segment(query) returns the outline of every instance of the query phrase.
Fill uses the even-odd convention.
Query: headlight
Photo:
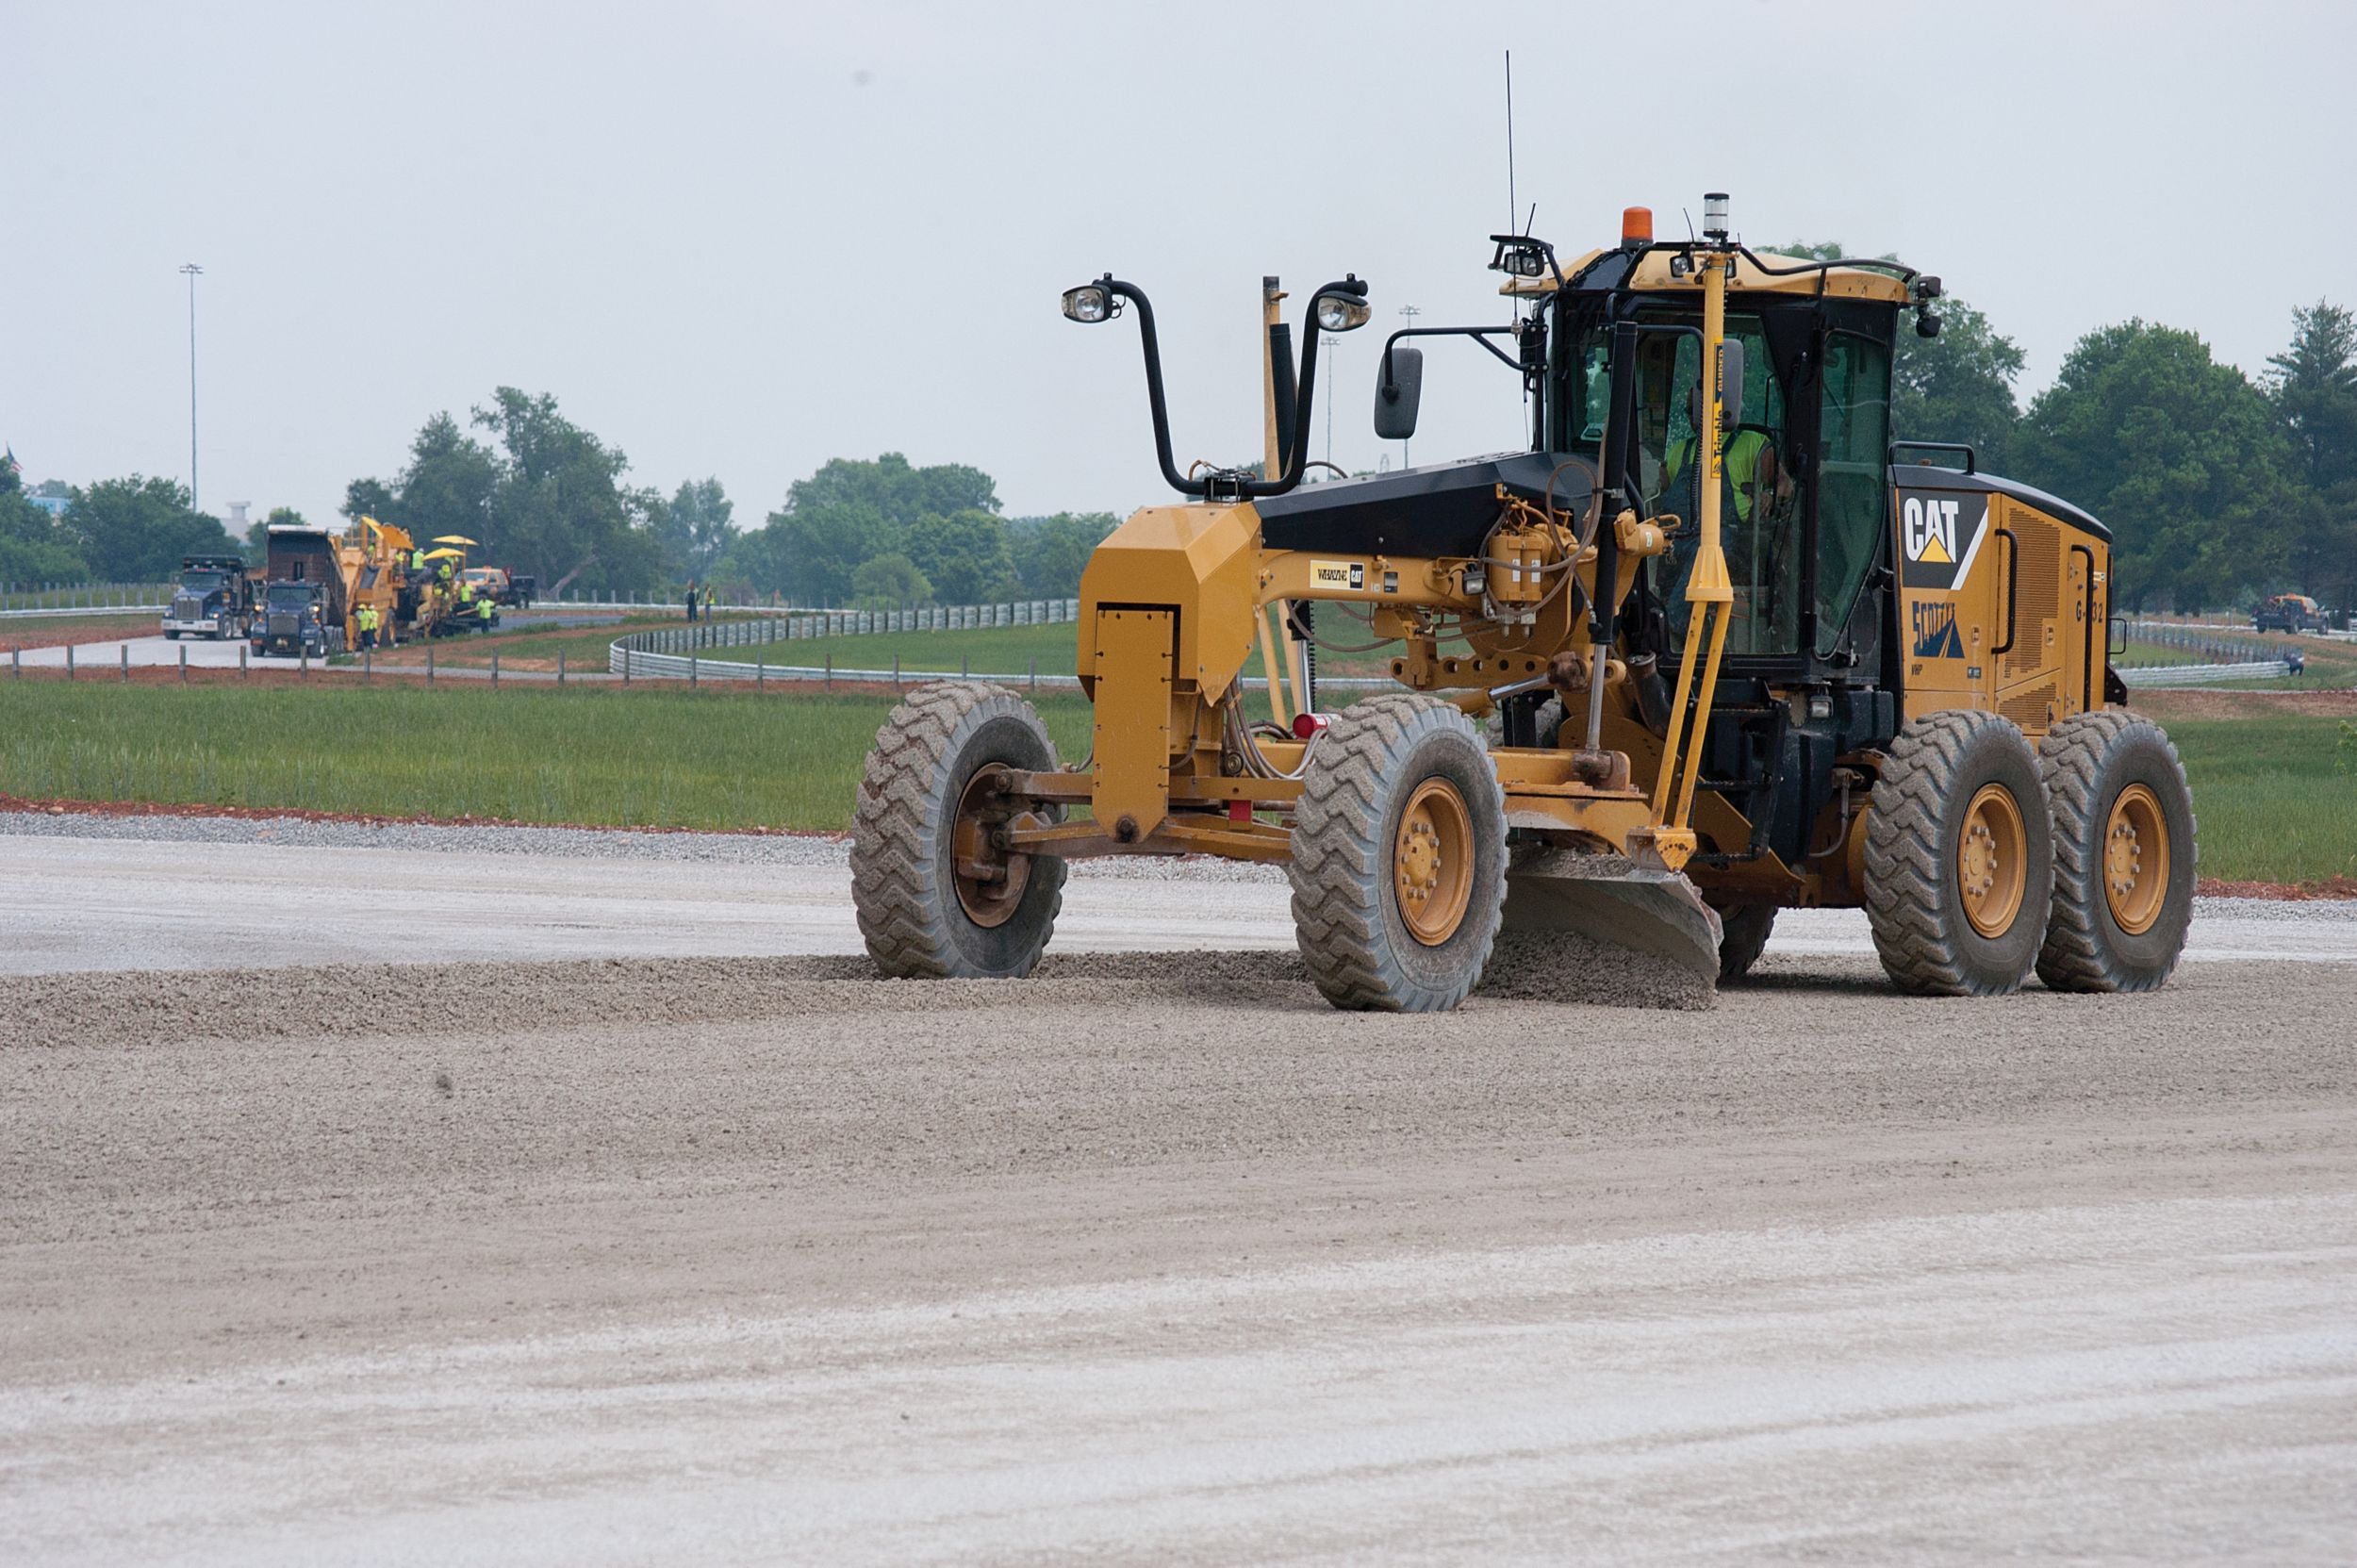
[[[1068,289],[1062,295],[1062,310],[1066,319],[1084,323],[1095,323],[1108,320],[1113,314],[1113,303],[1111,291],[1101,284],[1092,284]]]
[[[1315,303],[1315,317],[1319,328],[1324,332],[1340,333],[1353,330],[1366,323],[1370,317],[1370,307],[1363,299],[1333,294],[1323,294]]]

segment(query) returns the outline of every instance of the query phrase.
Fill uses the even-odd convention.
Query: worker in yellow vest
[[[478,619],[479,629],[486,634],[491,631],[497,609],[495,602],[488,594],[479,596],[475,602],[475,609]]]
[[[359,648],[364,651],[371,651],[376,647],[379,623],[379,613],[372,604],[364,603],[359,608],[355,618],[359,637]]]

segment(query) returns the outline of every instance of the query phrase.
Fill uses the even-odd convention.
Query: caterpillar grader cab
[[[1530,418],[1521,451],[1304,486],[1317,336],[1365,322],[1369,287],[1353,275],[1314,291],[1296,370],[1273,279],[1263,283],[1267,461],[1259,471],[1175,464],[1151,304],[1111,273],[1064,295],[1064,315],[1084,324],[1137,317],[1161,471],[1184,500],[1138,511],[1098,548],[1082,576],[1078,669],[1095,714],[1089,758],[1064,765],[1029,704],[997,687],[943,684],[914,692],[879,733],[855,811],[853,892],[869,953],[893,976],[1022,976],[1050,937],[1066,860],[1085,855],[1195,853],[1284,864],[1308,973],[1338,1007],[1415,1011],[1454,1007],[1478,982],[1501,927],[1585,933],[1726,980],[1751,967],[1782,908],[1863,905],[1890,980],[1915,994],[2002,994],[2036,973],[2052,988],[2120,992],[2160,985],[2183,949],[2195,871],[2194,815],[2176,752],[2157,727],[2131,715],[2106,659],[2110,534],[2068,503],[1985,472],[1967,450],[1893,443],[1889,391],[1899,330],[1937,333],[1939,281],[1895,263],[1762,256],[1731,238],[1724,196],[1709,196],[1701,239],[1656,242],[1645,208],[1629,209],[1621,243],[1564,260],[1532,235],[1492,236],[1509,322],[1393,332],[1375,377],[1376,434],[1403,438],[1415,429],[1425,345],[1487,353],[1519,379]],[[1322,701],[1316,651],[1391,644],[1393,688],[1343,703]]]

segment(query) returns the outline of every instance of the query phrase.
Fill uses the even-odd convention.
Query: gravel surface
[[[0,812],[0,835],[176,843],[251,844],[296,848],[387,849],[460,854],[704,862],[756,866],[827,867],[848,865],[849,835],[788,834],[738,834],[425,823],[316,821],[301,817],[234,817],[190,816],[125,816],[70,812],[54,815],[44,812]],[[1210,859],[1133,856],[1073,863],[1073,875],[1162,880],[1177,876],[1199,880],[1283,883],[1283,868]]]
[[[683,960],[0,978],[0,1561],[210,1563],[1547,1560],[1574,1540],[1606,1559],[1698,1561],[2344,1560],[2357,1449],[2357,1063],[2346,966],[2200,965],[2156,997],[1902,1000],[1864,958],[1775,958],[1709,1015],[1476,999],[1439,1018],[1334,1014],[1279,953],[1060,956],[1021,984],[882,982],[852,960]]]

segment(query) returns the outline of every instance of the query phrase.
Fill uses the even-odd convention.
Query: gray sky
[[[1368,408],[1377,334],[1413,303],[1426,324],[1502,320],[1484,238],[1507,219],[1501,51],[1514,49],[1521,198],[1565,254],[1612,240],[1624,205],[1650,203],[1667,234],[1706,189],[1726,189],[1746,239],[1833,238],[1937,272],[2027,350],[2026,393],[2045,384],[2080,333],[2135,314],[2193,329],[2254,373],[2287,337],[2291,307],[2325,295],[2357,305],[2349,84],[2357,8],[2343,5],[1693,3],[1661,34],[1656,6],[1018,5],[172,4],[11,0],[0,183],[12,233],[0,253],[0,431],[34,479],[188,473],[187,260],[206,268],[198,287],[202,499],[333,515],[350,477],[393,475],[428,414],[465,411],[501,383],[553,392],[568,414],[629,453],[636,484],[717,474],[751,525],[825,458],[890,451],[987,469],[1011,513],[1128,507],[1159,499],[1133,324],[1080,329],[1056,313],[1059,291],[1110,268],[1150,290],[1162,324],[1179,459],[1258,454],[1256,283],[1268,271],[1301,289],[1353,270],[1373,282],[1376,323],[1338,349],[1337,461],[1374,464]],[[1512,377],[1474,348],[1431,351],[1418,462],[1519,443]]]

